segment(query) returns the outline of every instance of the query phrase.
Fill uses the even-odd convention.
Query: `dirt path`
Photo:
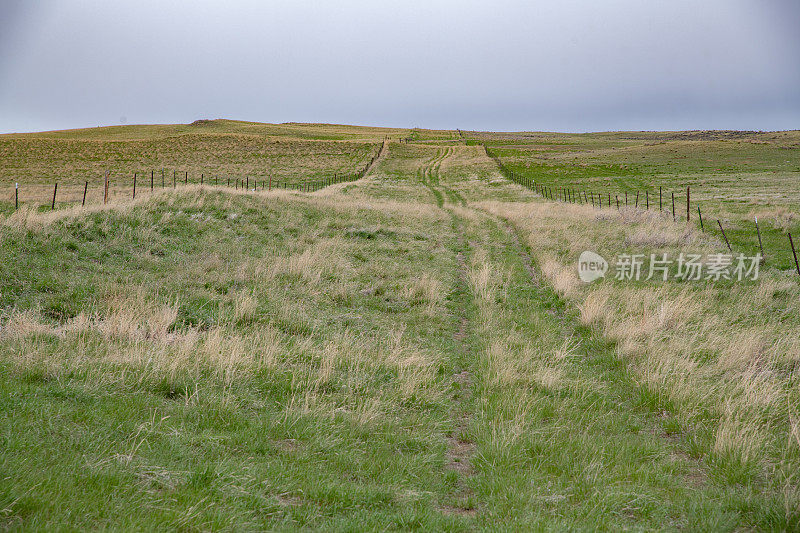
[[[385,152],[388,142],[384,140],[377,154],[371,162],[366,169],[364,173],[364,177],[367,177],[372,171],[381,159]]]
[[[439,507],[440,511],[446,514],[470,518],[478,514],[473,490],[469,487],[469,480],[475,474],[472,462],[476,447],[469,437],[471,420],[473,416],[474,404],[473,366],[477,358],[472,340],[474,333],[469,316],[473,296],[469,288],[467,257],[469,246],[465,237],[464,226],[465,222],[455,213],[450,204],[454,196],[450,194],[443,194],[439,185],[439,169],[441,162],[452,154],[452,148],[445,148],[426,164],[421,173],[422,182],[431,192],[439,208],[443,209],[450,214],[452,227],[458,238],[458,250],[455,257],[458,273],[454,296],[453,314],[458,326],[453,336],[457,349],[455,370],[452,376],[451,389],[452,406],[451,410],[452,428],[446,438],[447,444],[445,469],[456,474],[457,478],[455,491],[451,494],[449,500],[441,503]]]
[[[448,201],[456,204],[467,205],[462,196],[445,187],[441,186],[440,181],[440,169],[442,162],[454,155],[454,147],[446,147],[437,150],[436,155],[425,163],[420,170],[420,182],[429,189],[438,207],[444,208]]]
[[[474,473],[472,458],[475,453],[475,444],[468,439],[471,419],[471,405],[473,401],[473,376],[468,363],[474,356],[471,345],[472,327],[464,305],[460,305],[457,312],[458,329],[454,335],[462,361],[453,375],[451,384],[453,406],[451,412],[453,423],[452,433],[447,436],[446,469],[457,474],[457,490],[453,495],[454,501],[440,506],[443,513],[472,517],[478,513],[473,503],[474,494],[468,483],[469,479]],[[467,285],[467,265],[464,251],[459,251],[456,256],[459,273],[459,284],[465,297],[470,297]],[[459,243],[463,250],[466,244],[462,236]],[[454,224],[459,223],[454,217]]]

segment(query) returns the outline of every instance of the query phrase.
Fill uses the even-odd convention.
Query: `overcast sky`
[[[800,2],[789,0],[611,0],[485,1],[454,0],[356,1],[122,1],[0,0],[0,132],[45,130],[126,123],[185,123],[201,118],[229,118],[269,122],[325,122],[413,127],[501,130],[590,131],[615,130],[734,129],[800,129]]]

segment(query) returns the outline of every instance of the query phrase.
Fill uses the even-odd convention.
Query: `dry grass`
[[[62,230],[58,223],[78,219],[91,226],[91,215],[102,211],[114,216],[140,216],[152,209],[163,209],[160,224],[169,224],[186,209],[196,210],[192,220],[207,224],[202,211],[222,205],[229,213],[227,219],[235,223],[242,217],[236,203],[245,196],[286,211],[289,218],[308,209],[327,213],[300,237],[289,241],[284,249],[264,248],[260,257],[227,257],[214,250],[190,265],[191,275],[206,280],[223,280],[230,275],[243,286],[220,303],[219,319],[209,330],[179,324],[180,299],[166,304],[144,287],[107,285],[94,308],[58,325],[34,310],[14,310],[4,319],[0,336],[15,345],[14,359],[21,367],[42,367],[53,377],[88,372],[101,384],[134,378],[139,382],[200,383],[205,375],[215,376],[225,388],[266,369],[292,371],[299,385],[290,405],[302,405],[305,411],[327,416],[343,412],[341,403],[325,390],[344,381],[353,390],[364,393],[373,373],[391,371],[396,375],[395,389],[387,388],[377,398],[372,391],[349,413],[364,424],[381,415],[387,403],[413,401],[436,401],[443,396],[435,377],[441,355],[418,346],[416,340],[404,334],[404,327],[358,333],[318,329],[314,306],[329,298],[347,300],[359,293],[361,271],[353,265],[351,256],[360,250],[360,242],[338,236],[320,236],[331,227],[340,227],[342,216],[352,222],[379,214],[407,219],[413,217],[435,223],[446,216],[428,205],[410,206],[394,200],[349,200],[327,195],[308,195],[285,191],[258,192],[234,191],[209,201],[209,187],[190,186],[177,191],[158,192],[155,197],[39,213],[26,207],[2,220],[8,229],[30,231],[43,235]],[[381,284],[385,297],[408,302],[414,311],[436,320],[441,314],[447,292],[444,280],[432,270],[416,275],[404,274],[405,282]],[[297,284],[295,298],[287,297],[287,281]],[[368,229],[396,234],[397,229],[377,225]],[[265,318],[288,330],[261,325]],[[54,356],[49,339],[55,339],[59,348]],[[222,308],[228,301],[231,309],[228,320]],[[317,363],[308,367],[309,358]]]
[[[784,454],[798,445],[792,438],[800,412],[796,409],[797,394],[786,377],[800,360],[800,322],[800,288],[782,272],[766,269],[757,283],[741,283],[717,287],[700,281],[695,284],[615,282],[611,279],[586,285],[577,278],[577,257],[582,250],[594,250],[608,258],[631,249],[640,253],[667,252],[675,258],[680,250],[703,253],[715,250],[715,243],[683,225],[660,220],[654,225],[651,214],[605,213],[599,221],[591,207],[568,205],[551,208],[549,204],[521,205],[486,203],[484,209],[508,219],[526,234],[529,246],[539,260],[543,273],[559,294],[575,304],[583,323],[597,328],[605,336],[616,341],[619,356],[626,359],[640,381],[694,414],[708,410],[720,419],[712,452],[731,456],[744,463],[758,462],[764,468],[775,460],[769,440],[763,434],[768,419],[776,431],[785,435]],[[770,322],[779,316],[780,323]],[[607,277],[613,277],[613,266]]]
[[[89,207],[38,213],[29,206],[2,218],[7,286],[17,297],[0,316],[0,344],[8,384],[18,387],[5,401],[26,430],[7,431],[10,493],[0,489],[0,508],[11,509],[26,490],[39,494],[36,504],[45,509],[51,485],[37,483],[32,465],[59,458],[64,486],[73,487],[76,472],[132,486],[112,503],[127,510],[153,502],[172,513],[159,524],[209,530],[236,513],[245,529],[285,527],[360,528],[365,515],[377,529],[468,529],[487,520],[523,529],[720,528],[719,516],[753,530],[791,524],[800,497],[796,477],[800,453],[798,288],[794,279],[772,269],[752,284],[626,283],[611,278],[586,285],[577,278],[576,257],[587,248],[609,258],[620,252],[718,252],[722,243],[666,216],[632,209],[598,211],[586,206],[546,203],[500,177],[480,146],[467,146],[455,132],[415,131],[419,143],[392,143],[370,176],[313,193],[219,191],[195,185]],[[211,156],[237,151],[236,170],[254,170],[259,157],[296,176],[355,164],[381,136],[409,133],[334,126],[211,123],[176,129],[153,127],[136,140],[140,147],[169,148],[169,156],[199,151],[192,164],[207,165]],[[4,151],[30,143],[30,153],[44,160],[43,148],[107,155],[132,134],[129,129],[2,138]],[[458,440],[470,467],[454,474],[447,467],[453,442]],[[534,273],[512,234],[496,217],[511,221],[533,255]],[[759,212],[770,225],[791,224],[791,217],[770,205]],[[57,513],[83,501],[64,489]],[[571,136],[564,136],[558,159],[572,161]],[[74,517],[89,513],[93,524],[110,522],[76,507]],[[617,152],[604,147],[592,155],[613,158]],[[16,263],[49,255],[21,268]],[[683,149],[701,149],[693,140]]]
[[[443,301],[447,294],[446,289],[442,281],[430,273],[426,272],[412,280],[411,284],[407,289],[407,298],[415,303],[421,303],[425,305],[425,313],[431,316],[433,316],[440,312]]]
[[[352,175],[367,162],[386,133],[401,133],[391,130],[340,127],[330,129],[299,126],[264,125],[217,121],[210,127],[183,126],[101,128],[46,134],[0,135],[0,200],[14,202],[14,183],[20,183],[20,202],[44,205],[51,200],[55,181],[59,182],[58,202],[81,202],[85,181],[89,183],[87,204],[102,203],[104,175],[110,171],[110,194],[112,199],[131,197],[134,173],[138,173],[138,194],[149,194],[151,171],[155,188],[172,187],[174,172],[178,173],[177,182],[182,184],[187,171],[190,183],[199,183],[202,173],[206,184],[212,183],[213,176],[259,180],[288,181],[293,183],[335,175]]]

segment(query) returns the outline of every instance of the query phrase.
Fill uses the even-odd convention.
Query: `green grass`
[[[416,522],[428,528],[456,522],[431,511],[448,490],[447,478],[442,476],[443,432],[447,425],[448,332],[453,326],[445,313],[427,316],[425,299],[405,294],[419,270],[447,276],[452,255],[428,256],[432,236],[394,215],[355,209],[344,213],[328,205],[195,192],[162,197],[122,215],[112,211],[57,222],[45,233],[22,230],[5,233],[2,259],[2,308],[36,310],[43,332],[21,333],[3,344],[3,477],[2,502],[8,526],[98,528],[108,523],[120,527],[220,527],[271,528],[283,524],[338,528],[351,524],[393,526]],[[174,305],[179,309],[164,339],[105,329],[115,313]],[[275,260],[314,252],[323,239],[332,239],[330,252],[342,269],[325,273],[316,288],[299,272],[257,273]],[[183,337],[201,336],[191,349],[199,351],[211,331],[226,340],[221,350],[239,350],[229,369],[211,361],[170,367]],[[338,363],[327,380],[316,379],[325,349],[337,349],[353,357],[352,365]],[[420,357],[420,388],[401,390],[410,376],[401,352]],[[77,333],[58,334],[57,329],[81,314],[95,318],[100,324]],[[253,294],[256,304],[243,317],[236,309],[242,294]],[[275,361],[259,363],[260,351],[276,349]],[[260,334],[267,330],[277,337],[276,346],[266,345]],[[386,351],[384,362],[358,359],[382,351]],[[334,295],[324,289],[331,283],[341,287]],[[305,265],[312,277],[318,265]],[[364,343],[360,357],[353,343]]]
[[[736,456],[714,458],[708,451],[714,436],[706,419],[687,422],[680,409],[666,397],[642,385],[615,353],[615,346],[579,322],[579,314],[550,288],[533,283],[520,258],[519,246],[491,219],[483,224],[484,242],[491,243],[488,255],[493,272],[508,272],[495,301],[489,302],[495,318],[481,334],[483,351],[490,352],[499,345],[509,359],[504,362],[496,355],[479,360],[475,373],[483,407],[473,425],[478,444],[476,489],[487,510],[484,525],[503,523],[514,529],[663,529],[732,530],[744,524],[763,530],[789,530],[800,526],[800,513],[785,510],[785,501],[774,494],[756,464],[743,462]],[[691,453],[698,439],[703,452]],[[534,353],[529,361],[519,355]],[[548,370],[559,369],[553,378]]]
[[[152,175],[154,188],[169,188],[186,180],[190,183],[221,184],[238,180],[267,185],[270,179],[274,185],[291,186],[342,176],[352,177],[376,154],[384,135],[400,135],[401,130],[324,125],[271,125],[220,120],[204,124],[137,126],[121,126],[45,133],[0,135],[0,201],[5,209],[13,205],[15,183],[20,183],[20,200],[21,204],[50,205],[54,183],[59,183],[57,204],[81,203],[85,185],[88,181],[87,203],[102,203],[105,174],[109,172],[111,183],[111,197],[128,198],[132,196],[133,180],[137,173],[138,194],[149,193]]]
[[[759,216],[765,256],[770,263],[785,271],[795,267],[786,232],[800,235],[800,219],[786,214],[800,212],[800,198],[797,194],[800,177],[800,136],[794,132],[728,134],[709,132],[589,134],[578,135],[556,134],[518,135],[514,140],[483,138],[487,146],[510,171],[555,189],[564,188],[601,194],[605,206],[610,193],[613,205],[627,193],[631,206],[638,192],[641,208],[648,193],[651,209],[658,209],[660,193],[662,209],[671,213],[674,193],[677,219],[686,220],[686,188],[691,187],[691,223],[699,227],[698,205],[701,209],[707,231],[723,239],[716,220],[721,221],[735,252],[751,255],[760,250],[753,217]]]
[[[31,201],[17,214],[6,199],[0,221],[0,529],[359,530],[795,530],[799,528],[800,415],[797,411],[798,285],[784,255],[768,256],[761,281],[746,283],[627,283],[610,279],[582,286],[573,265],[583,248],[609,254],[723,250],[719,237],[643,213],[606,213],[549,202],[501,177],[480,143],[486,142],[507,166],[549,185],[625,192],[691,183],[710,218],[722,217],[736,250],[754,250],[746,225],[752,210],[770,211],[762,227],[766,250],[778,249],[787,229],[796,229],[795,168],[778,159],[794,152],[795,134],[744,134],[695,132],[574,134],[464,132],[214,121],[195,125],[123,127],[0,137],[5,155],[1,177],[35,187],[41,170],[184,161],[197,170],[213,163],[250,175],[259,164],[299,181],[311,172],[356,168],[371,157],[384,136],[411,140],[391,143],[366,178],[308,194],[280,191],[252,193],[197,185],[146,193],[131,203],[122,189],[107,207],[43,209]],[[76,183],[84,169],[67,176]]]

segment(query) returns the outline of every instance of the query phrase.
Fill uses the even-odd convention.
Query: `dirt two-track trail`
[[[445,470],[457,475],[457,481],[451,493],[441,499],[439,508],[442,513],[460,517],[476,526],[490,522],[497,502],[480,486],[486,483],[485,443],[477,435],[485,432],[487,423],[502,426],[501,422],[487,417],[484,406],[488,400],[486,391],[487,369],[493,367],[492,343],[504,343],[504,336],[501,331],[493,342],[487,342],[484,314],[488,302],[480,302],[472,279],[480,266],[475,262],[491,260],[483,265],[494,271],[515,272],[514,292],[527,294],[528,303],[523,309],[528,319],[545,323],[553,336],[546,345],[543,339],[530,338],[531,346],[544,352],[550,350],[570,352],[567,357],[577,358],[573,353],[594,344],[591,334],[579,325],[574,313],[569,313],[554,295],[524,241],[524,236],[512,220],[492,213],[478,205],[472,205],[467,199],[470,193],[463,180],[449,175],[447,169],[460,147],[431,147],[431,153],[420,158],[415,173],[416,183],[428,191],[430,202],[446,213],[455,241],[451,251],[457,276],[454,291],[460,296],[453,310],[455,353],[451,354],[455,361],[451,382],[451,425],[446,437],[447,448]],[[614,397],[607,416],[626,418],[625,409],[633,409],[637,394],[636,387],[628,383],[617,383],[613,370],[606,368],[604,363],[586,363],[572,369],[584,379],[596,381]],[[653,429],[658,445],[672,450],[670,454],[681,462],[687,480],[698,479],[698,465],[689,459],[659,430]],[[657,426],[659,421],[652,417],[644,417],[641,423],[647,426]],[[531,400],[523,393],[516,396],[522,404]],[[508,324],[512,329],[523,328],[524,319],[519,325]],[[568,456],[560,456],[557,461],[570,461]]]
[[[209,120],[193,125],[120,127],[6,136],[3,140],[6,183],[22,182],[18,209],[13,188],[0,204],[0,530],[507,531],[800,531],[800,435],[796,271],[779,268],[769,254],[757,284],[606,279],[584,284],[576,271],[579,254],[590,249],[609,260],[614,254],[728,250],[714,233],[651,207],[661,184],[641,169],[699,167],[690,190],[708,216],[735,216],[716,195],[722,181],[739,195],[763,190],[762,178],[777,168],[774,190],[796,178],[788,160],[800,134],[754,134],[754,144],[702,139],[703,147],[646,133],[567,134],[434,131],[293,123],[278,125]],[[601,184],[634,193],[632,206],[612,209],[609,194],[601,206],[538,195],[543,186]],[[745,153],[764,164],[743,190],[728,175],[707,176],[718,159],[735,163]],[[100,197],[88,163],[118,176],[111,202]],[[787,236],[758,211],[765,244]],[[184,168],[181,183],[172,168],[159,180],[166,154]],[[789,211],[770,200],[774,216],[795,231]],[[633,187],[652,194],[637,210]],[[60,182],[45,187],[44,168]],[[69,193],[88,189],[90,202]],[[731,245],[748,242],[731,230]]]

